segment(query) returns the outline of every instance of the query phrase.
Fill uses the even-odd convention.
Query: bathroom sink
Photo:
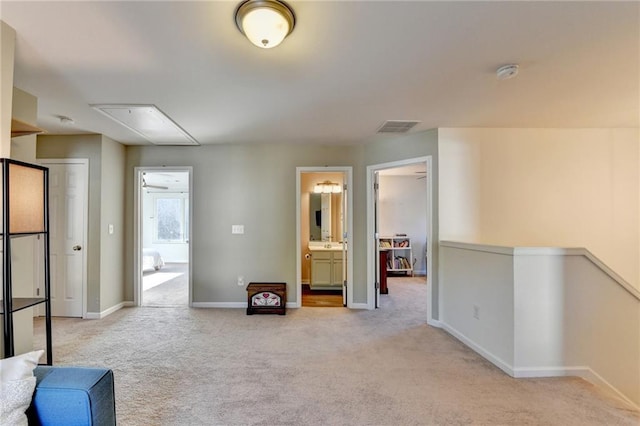
[[[310,251],[343,251],[343,244],[339,242],[332,242],[314,241],[310,241],[308,247]]]

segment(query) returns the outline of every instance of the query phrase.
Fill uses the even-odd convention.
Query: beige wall
[[[101,306],[100,298],[101,268],[101,218],[102,156],[102,136],[98,135],[54,136],[48,136],[40,135],[37,141],[37,159],[51,158],[55,159],[74,158],[85,158],[89,160],[88,230],[87,241],[87,311],[95,313],[100,312]]]
[[[640,230],[638,220],[640,213],[640,170],[638,129],[440,129],[440,239],[509,246],[540,246],[585,247],[635,287],[640,287]]]
[[[119,166],[121,151],[117,143],[96,135],[60,136],[39,136],[37,154],[39,158],[88,158],[90,164],[88,294],[88,312],[104,311],[120,301],[133,301],[133,200],[134,166],[193,166],[192,240],[193,302],[242,303],[246,297],[245,288],[237,286],[237,275],[243,275],[246,281],[286,281],[290,287],[289,301],[295,301],[296,265],[295,193],[296,167],[351,166],[354,171],[354,239],[354,303],[365,304],[367,295],[366,234],[366,165],[418,157],[432,154],[437,168],[437,131],[430,131],[401,137],[377,139],[364,146],[233,145],[218,145],[191,147],[124,146],[126,162],[124,191],[125,205],[123,222],[124,260],[124,288],[122,294],[117,284],[117,237],[107,235],[108,225],[112,220],[118,233],[117,188],[120,184],[112,179]],[[230,227],[235,224],[245,225],[245,235],[232,235]]]
[[[0,20],[0,157],[5,158],[10,158],[10,135],[12,108],[13,84],[15,43],[16,34],[14,29]]]
[[[126,209],[126,300],[133,300],[133,200],[134,166],[193,166],[192,219],[192,262],[193,302],[237,303],[246,301],[246,289],[237,285],[237,276],[242,275],[247,283],[253,281],[279,281],[288,283],[290,303],[296,299],[296,216],[296,166],[323,166],[327,164],[342,166],[351,165],[352,147],[276,145],[234,145],[226,144],[194,147],[171,147],[131,146],[127,148]],[[231,225],[244,225],[245,233],[241,235],[231,235]]]
[[[432,201],[433,217],[432,240],[434,244],[432,248],[432,270],[430,274],[433,287],[432,315],[436,320],[439,314],[438,297],[439,288],[438,279],[438,269],[439,249],[437,243],[440,239],[439,232],[439,198],[437,189],[439,184],[439,157],[438,148],[439,129],[432,130],[404,135],[388,136],[379,135],[369,140],[367,144],[362,147],[362,157],[365,167],[367,166],[428,156],[432,156],[432,166],[433,188]],[[365,187],[366,172],[354,179],[354,188],[356,188],[355,201],[358,205],[366,205],[366,194]],[[354,234],[360,239],[366,241],[366,223],[354,224]],[[355,260],[360,264],[366,265],[366,259],[359,258],[360,254],[356,254]],[[366,215],[366,207],[361,214]],[[363,252],[362,257],[367,255]]]
[[[103,311],[124,301],[124,190],[125,168],[125,146],[103,135],[101,147],[101,158],[102,162],[101,171],[101,180],[100,243],[100,309]],[[109,225],[113,225],[114,233],[109,235]]]
[[[13,88],[12,117],[35,126],[37,123],[37,98],[34,96],[17,88]],[[31,163],[35,162],[36,156],[36,134],[11,138],[11,158]]]
[[[367,302],[366,227],[366,165],[418,157],[432,154],[437,168],[437,131],[430,131],[399,137],[376,138],[364,146],[307,146],[271,144],[265,145],[211,145],[195,147],[171,147],[131,146],[127,148],[126,209],[125,300],[133,300],[133,208],[134,166],[193,166],[193,236],[192,240],[193,302],[242,302],[246,300],[246,290],[237,285],[237,275],[243,275],[246,281],[283,281],[289,284],[288,301],[295,302],[296,264],[296,172],[296,167],[353,166],[353,205],[354,303],[363,304]],[[231,235],[232,224],[245,225],[245,235]]]

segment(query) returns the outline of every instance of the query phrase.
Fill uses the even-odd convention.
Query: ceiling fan
[[[142,188],[161,189],[166,190],[170,189],[166,186],[162,186],[158,185],[147,184],[145,179],[143,176],[142,181]]]

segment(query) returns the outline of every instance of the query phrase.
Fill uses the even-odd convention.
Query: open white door
[[[380,264],[379,246],[379,174],[376,170],[373,174],[373,183],[374,221],[375,265],[375,308],[380,308],[380,282],[381,278],[380,273],[382,265]]]
[[[347,306],[347,300],[348,290],[347,285],[348,281],[347,274],[347,268],[349,252],[348,245],[348,224],[346,219],[348,216],[348,188],[347,184],[343,184],[342,209],[341,219],[342,223],[342,228],[343,254],[342,269],[343,291],[342,289],[343,302],[343,306]]]

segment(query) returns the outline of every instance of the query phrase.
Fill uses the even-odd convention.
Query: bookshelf
[[[413,259],[411,243],[411,239],[405,235],[395,235],[397,236],[383,237],[378,238],[378,252],[386,252],[386,268],[387,272],[398,273],[405,273],[412,276],[413,274]]]

